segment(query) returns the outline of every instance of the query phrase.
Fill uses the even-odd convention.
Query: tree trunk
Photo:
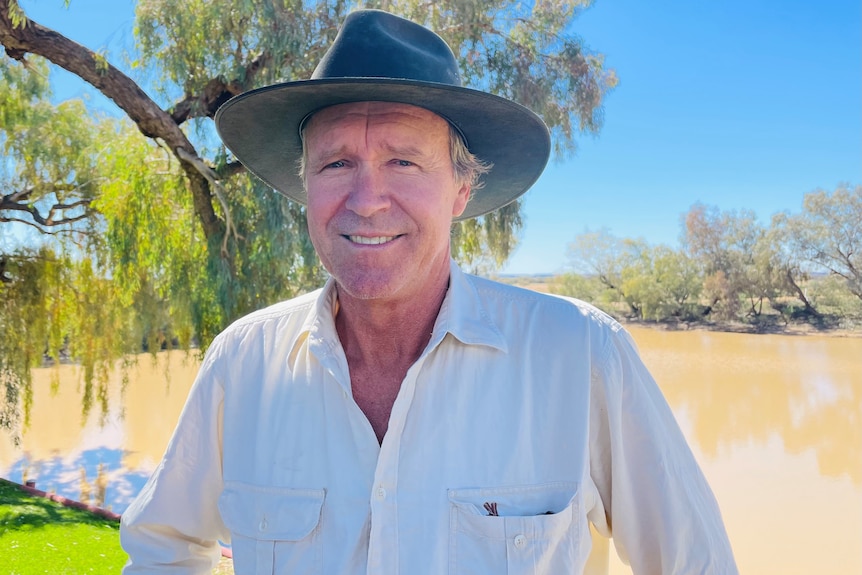
[[[805,307],[806,312],[815,316],[819,317],[820,314],[809,301],[801,288],[795,281],[792,274],[791,269],[787,268],[786,271],[786,277],[789,284]]]

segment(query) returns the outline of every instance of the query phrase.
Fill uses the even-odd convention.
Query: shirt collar
[[[450,260],[450,272],[449,287],[436,320],[430,348],[436,346],[448,333],[466,345],[482,345],[495,348],[505,353],[509,352],[505,339],[488,312],[487,302],[483,301],[474,282],[474,278],[462,271],[454,260]],[[312,311],[306,318],[291,348],[291,358],[294,357],[300,345],[308,338],[310,344],[327,354],[341,347],[335,327],[334,316],[337,295],[334,279],[330,277],[318,295]]]
[[[450,273],[449,288],[435,323],[433,340],[441,339],[449,332],[463,344],[489,346],[506,353],[508,348],[505,338],[495,324],[488,309],[488,303],[481,298],[473,276],[464,273],[453,260],[450,260]]]
[[[331,276],[323,286],[305,318],[301,327],[297,333],[290,348],[289,364],[292,366],[302,344],[308,340],[311,347],[317,350],[319,355],[328,355],[340,345],[335,327],[334,316],[336,301],[335,281]]]

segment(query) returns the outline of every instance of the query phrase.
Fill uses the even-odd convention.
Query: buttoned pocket
[[[259,575],[270,575],[274,573],[308,574],[320,573],[322,556],[318,534],[321,512],[325,497],[325,490],[263,487],[237,482],[226,482],[218,504],[223,521],[231,532],[234,561],[236,565],[249,566],[241,572]]]
[[[449,569],[450,575],[505,573],[512,575],[544,575],[582,572],[589,553],[590,539],[582,540],[581,532],[587,526],[577,483],[560,482],[547,484],[483,489],[449,489],[450,514]]]

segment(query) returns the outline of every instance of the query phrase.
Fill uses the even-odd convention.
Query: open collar
[[[508,344],[489,313],[488,304],[481,298],[472,276],[464,273],[454,260],[450,260],[450,272],[449,287],[436,320],[429,349],[435,347],[449,334],[464,344],[488,346],[508,353]],[[334,318],[337,307],[337,292],[334,279],[330,278],[319,293],[291,347],[291,358],[295,357],[299,347],[307,339],[316,355],[322,358],[334,354],[343,355],[343,350],[336,331]]]

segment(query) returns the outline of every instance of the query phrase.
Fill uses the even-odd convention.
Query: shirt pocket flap
[[[547,484],[516,486],[499,488],[453,489],[448,492],[452,513],[452,527],[460,532],[492,539],[506,539],[519,532],[538,539],[542,539],[567,530],[575,520],[579,506],[578,502],[579,484],[575,482],[556,482]]]
[[[236,482],[227,482],[219,500],[218,507],[225,524],[232,533],[259,540],[298,541],[312,533],[319,523],[322,507],[325,497],[325,490],[263,487]]]

